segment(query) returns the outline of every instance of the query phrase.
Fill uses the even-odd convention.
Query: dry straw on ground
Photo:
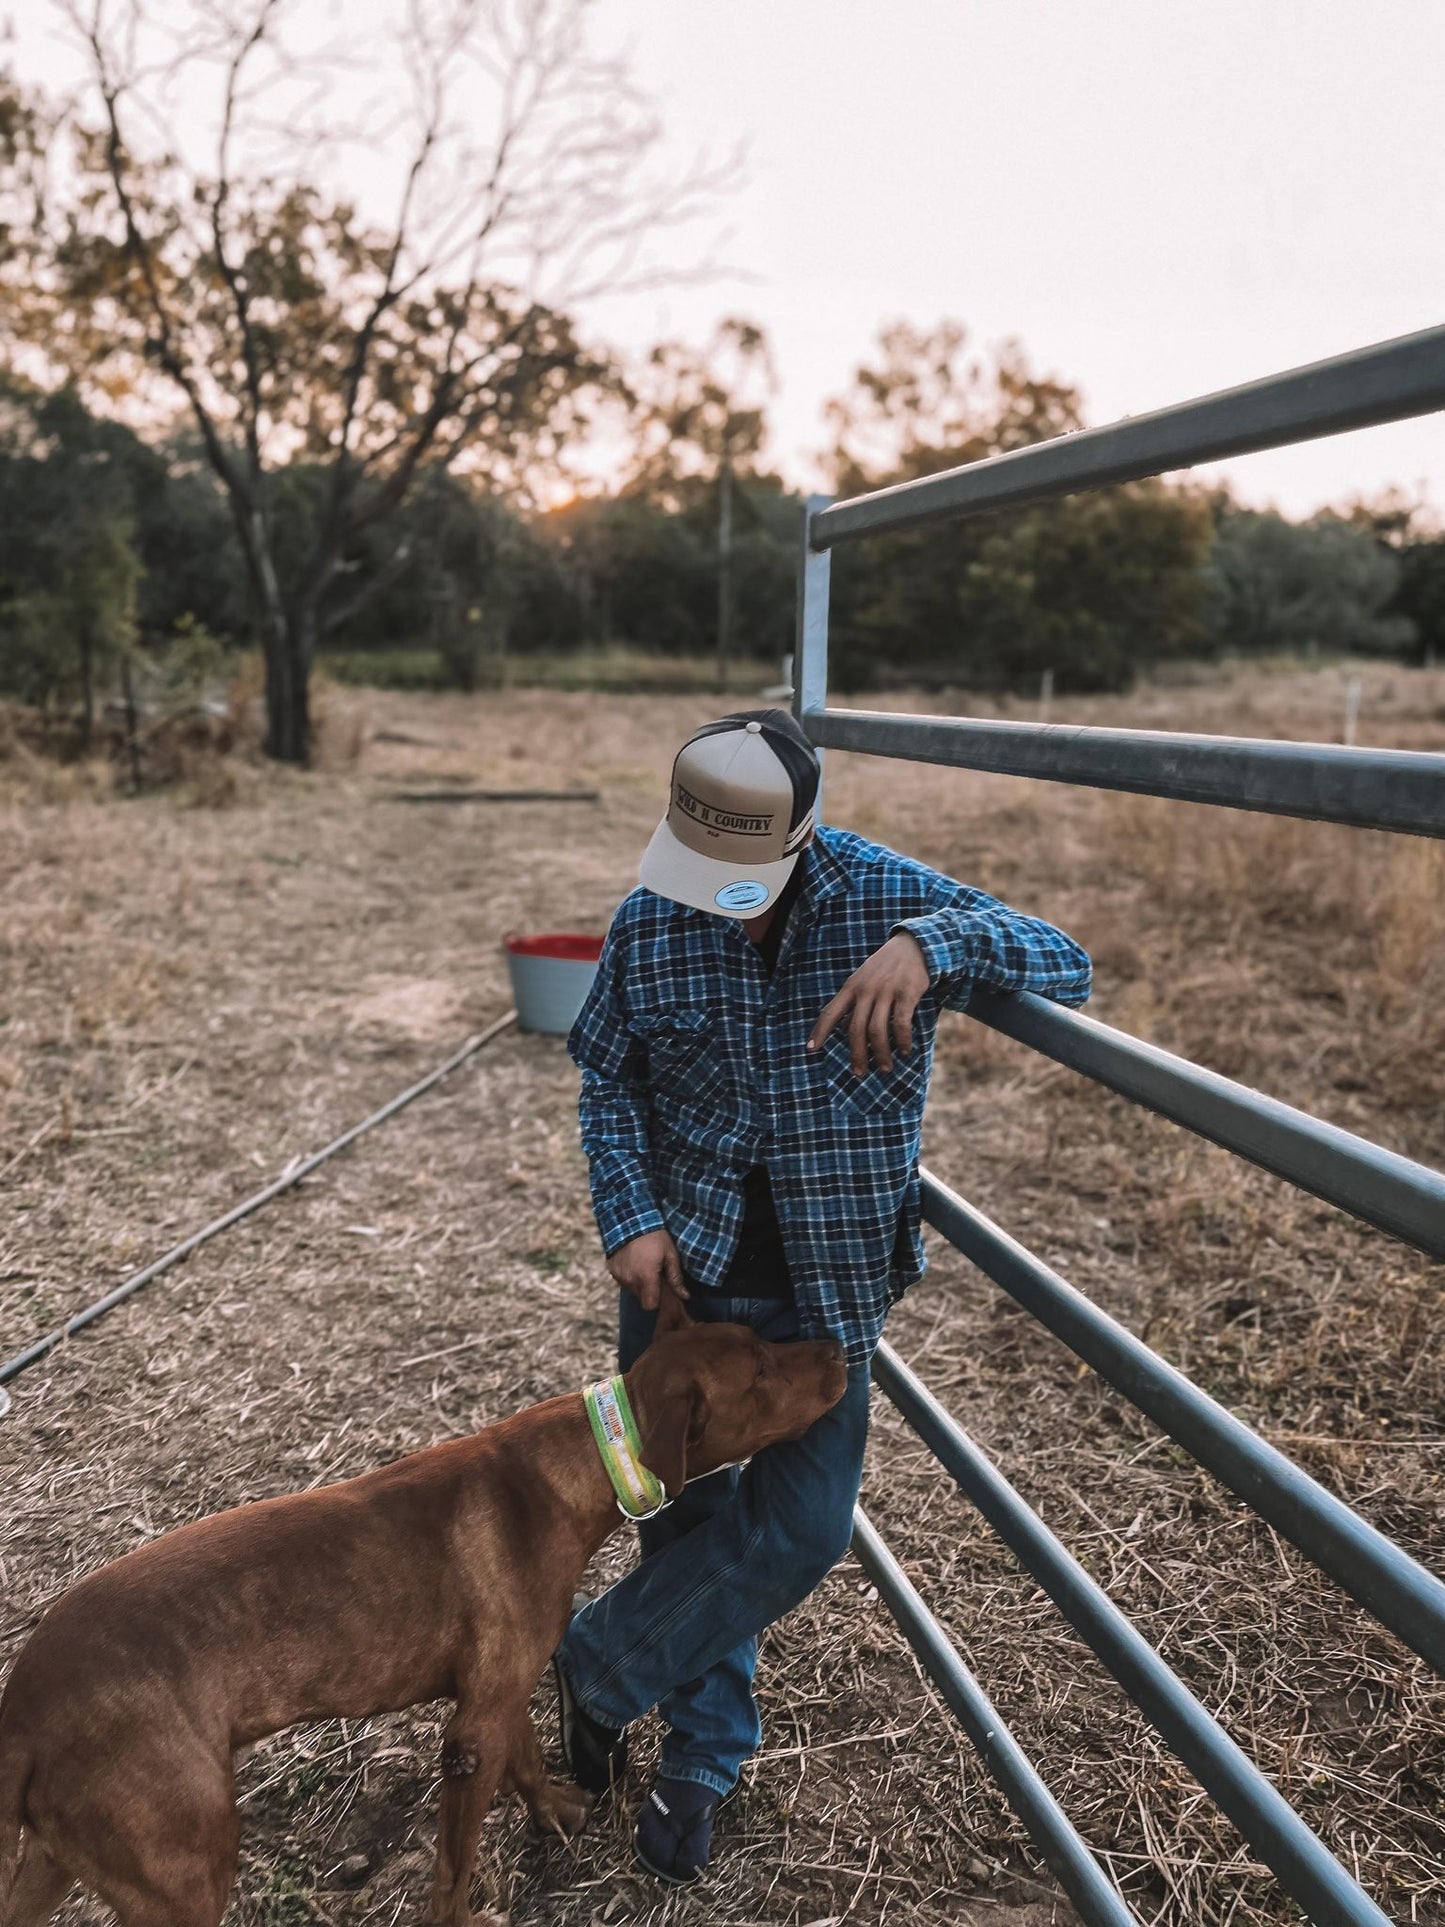
[[[508,1001],[499,939],[506,929],[602,928],[658,811],[670,751],[707,702],[514,693],[478,698],[366,698],[373,737],[356,766],[305,777],[244,774],[221,813],[54,780],[24,751],[0,759],[0,1352],[8,1352],[392,1094]],[[579,1383],[608,1363],[612,1318],[575,1137],[575,1075],[557,1041],[506,1035],[454,1080],[20,1381],[0,1436],[0,1657],[71,1577],[178,1522],[248,1498],[340,1477]],[[827,812],[1065,925],[1097,956],[1097,1014],[1430,1163],[1445,1163],[1445,871],[1436,845],[833,755]],[[925,1148],[939,1172],[1421,1558],[1444,1564],[1445,1369],[1437,1272],[1400,1247],[960,1018],[944,1025]],[[933,1270],[891,1321],[892,1340],[1398,1921],[1445,1921],[1445,1709],[1438,1680],[936,1241]],[[765,1645],[766,1743],[704,1893],[669,1898],[631,1867],[625,1812],[604,1816],[575,1848],[530,1840],[517,1814],[495,1815],[485,1845],[518,1922],[881,1922],[1036,1927],[1071,1916],[850,1560]],[[875,1518],[1064,1803],[1149,1922],[1244,1927],[1294,1918],[1272,1881],[886,1407],[879,1406],[865,1497]],[[364,1725],[311,1727],[262,1746],[242,1772],[247,1834],[236,1921],[394,1927],[421,1907],[432,1820],[438,1716],[425,1711]],[[1065,718],[1301,736],[1338,735],[1340,678],[1254,675],[1061,709]],[[1445,675],[1370,672],[1366,740],[1445,745]],[[600,806],[404,808],[383,800],[399,779],[548,787],[559,778],[601,789]]]

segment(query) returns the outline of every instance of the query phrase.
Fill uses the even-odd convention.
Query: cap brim
[[[776,901],[802,853],[770,863],[745,867],[705,857],[688,848],[677,838],[664,817],[648,845],[639,864],[639,881],[644,887],[662,896],[716,916],[749,917],[760,915]]]

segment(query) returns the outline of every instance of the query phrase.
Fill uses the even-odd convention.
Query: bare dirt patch
[[[353,769],[246,780],[221,811],[18,778],[0,806],[0,1349],[5,1355],[398,1091],[507,1005],[504,931],[604,927],[660,809],[672,748],[711,708],[700,699],[512,694],[474,698],[365,698],[372,736]],[[585,1381],[608,1366],[613,1318],[575,1136],[576,1075],[558,1041],[506,1033],[441,1088],[22,1379],[0,1434],[0,1657],[70,1578],[173,1524],[242,1500],[344,1476]],[[830,754],[827,813],[1063,924],[1097,957],[1096,1014],[1429,1163],[1445,1161],[1445,851],[1425,843]],[[1444,1565],[1445,1374],[1438,1268],[966,1020],[943,1029],[925,1150],[932,1167],[1427,1563]],[[1445,1920],[1445,1706],[1428,1672],[951,1252],[934,1241],[934,1269],[891,1321],[895,1343],[1396,1919]],[[850,1560],[766,1642],[764,1749],[704,1893],[669,1898],[632,1868],[626,1811],[602,1816],[575,1848],[532,1840],[510,1810],[492,1817],[485,1848],[518,1923],[885,1921],[1039,1927],[1071,1916]],[[1151,1922],[1282,1923],[1294,1917],[1268,1876],[884,1405],[879,1405],[864,1501],[1057,1793]],[[353,1727],[317,1726],[262,1746],[243,1772],[247,1837],[235,1921],[390,1927],[421,1909],[434,1808],[437,1714],[427,1711]],[[1055,718],[1330,738],[1343,711],[1342,678],[1254,675],[1055,708]],[[1363,739],[1445,747],[1445,674],[1369,671]],[[596,786],[598,805],[392,805],[388,790],[443,773],[482,788]],[[970,707],[896,696],[859,706]],[[619,1534],[595,1583],[630,1555]]]
[[[350,1018],[352,1025],[373,1027],[383,1031],[396,1031],[418,1041],[428,1041],[447,1035],[456,1025],[465,994],[458,984],[432,979],[404,979],[369,992],[351,1007]]]

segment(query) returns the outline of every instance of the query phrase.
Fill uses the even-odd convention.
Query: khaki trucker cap
[[[776,900],[813,833],[819,766],[813,747],[788,711],[770,709],[740,712],[704,726],[685,743],[674,761],[670,805],[642,857],[638,876],[644,888],[713,915],[756,917]]]

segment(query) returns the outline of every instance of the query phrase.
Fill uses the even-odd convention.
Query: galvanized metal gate
[[[1445,408],[1445,326],[1107,427],[1074,434],[840,503],[813,497],[805,513],[795,659],[795,713],[817,746],[1415,834],[1445,836],[1445,755],[1168,733],[830,710],[827,705],[829,567],[833,547],[867,536],[1024,504]],[[1445,1675],[1445,1585],[930,1173],[923,1172],[924,1217],[987,1275],[1417,1653]],[[1321,1927],[1387,1927],[1385,1915],[886,1343],[875,1357],[874,1380],[1300,1906]],[[980,1021],[1436,1257],[1445,1257],[1445,1176],[1078,1013],[1027,995],[975,997],[965,1020]],[[855,1519],[854,1551],[1085,1922],[1127,1927],[1137,1918],[1064,1814],[861,1509]]]

